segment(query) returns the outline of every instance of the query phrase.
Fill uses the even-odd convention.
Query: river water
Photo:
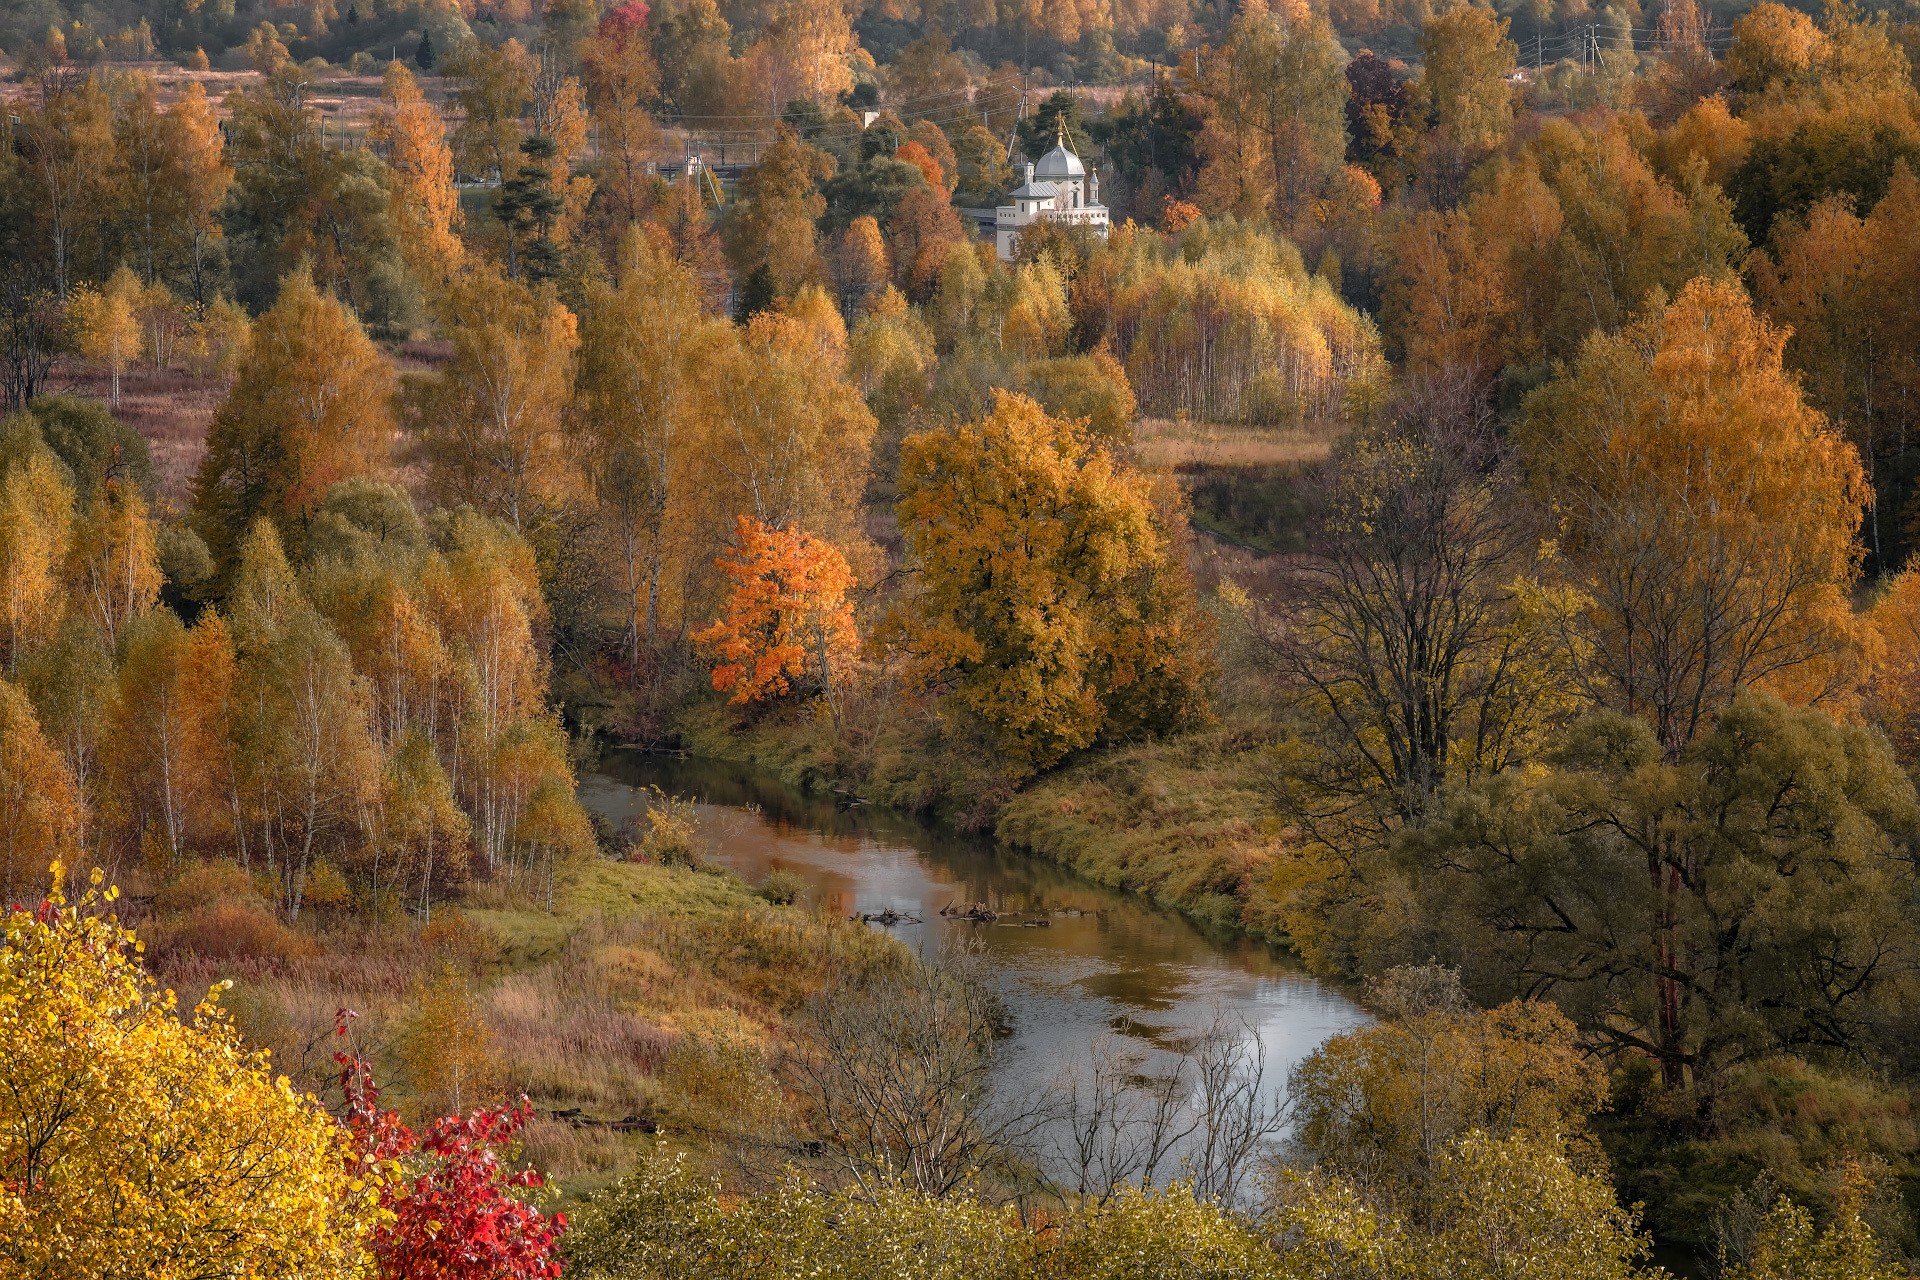
[[[1367,1017],[1351,1000],[1305,973],[1288,953],[1248,939],[1211,937],[1180,916],[1156,909],[1143,900],[1089,883],[1043,860],[868,808],[840,809],[830,801],[797,793],[762,773],[721,762],[636,753],[614,753],[581,779],[580,798],[617,827],[645,812],[647,785],[696,800],[707,857],[756,884],[777,868],[804,878],[814,901],[841,915],[895,913],[920,920],[887,926],[901,941],[931,957],[953,935],[977,938],[1011,1016],[1012,1034],[1000,1052],[999,1078],[1008,1090],[1030,1090],[1083,1068],[1095,1043],[1105,1037],[1149,1060],[1224,1017],[1256,1033],[1265,1052],[1265,1088],[1277,1096],[1291,1067],[1326,1039],[1363,1023]],[[991,924],[940,916],[941,909],[982,903],[1000,916]]]

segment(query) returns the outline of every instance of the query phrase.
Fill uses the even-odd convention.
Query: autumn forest
[[[351,0],[7,0],[0,38],[0,1277],[306,1280],[799,1280],[1892,1280],[1920,1270],[1920,7],[1661,0]],[[1038,1080],[989,937],[1011,926],[1118,931],[1102,907],[1016,922],[993,893],[953,899],[933,947],[788,866],[748,875],[723,855],[742,830],[789,833],[791,813],[640,782],[609,808],[609,762],[706,762],[825,815],[866,814],[1131,905],[1187,946],[1292,980],[1350,1013],[1277,1064],[1256,1020],[1226,1013]]]

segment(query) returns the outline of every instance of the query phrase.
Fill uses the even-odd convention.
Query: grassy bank
[[[1261,778],[1262,745],[1222,726],[1167,741],[1095,751],[1032,783],[1005,803],[993,828],[998,839],[1061,865],[1097,883],[1142,895],[1214,929],[1245,929],[1275,941],[1285,941],[1277,923],[1262,907],[1263,873],[1279,851],[1283,825]]]
[[[235,983],[224,999],[249,1042],[266,1047],[299,1087],[325,1097],[332,1088],[337,1011],[350,1009],[352,1046],[375,1062],[390,1101],[415,1118],[526,1094],[540,1113],[524,1133],[525,1155],[571,1193],[592,1189],[634,1165],[657,1129],[709,1162],[720,1163],[744,1126],[773,1121],[761,1112],[781,1104],[767,1072],[787,1019],[836,974],[903,960],[896,943],[870,929],[765,901],[734,876],[684,868],[592,857],[575,863],[559,879],[551,911],[542,902],[477,891],[456,908],[437,908],[431,924],[309,912],[294,929],[259,930],[234,913],[218,938],[187,926],[196,911],[161,902],[142,928],[161,979],[190,998],[223,978]]]

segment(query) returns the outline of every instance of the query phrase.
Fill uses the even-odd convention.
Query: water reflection
[[[1090,1045],[1102,1035],[1117,1036],[1149,1055],[1187,1040],[1223,1013],[1256,1029],[1265,1050],[1268,1088],[1279,1091],[1291,1066],[1326,1039],[1366,1020],[1350,1000],[1308,976],[1284,952],[1244,938],[1211,938],[1183,918],[1151,908],[1140,899],[1095,886],[1039,859],[869,809],[841,810],[828,800],[799,795],[763,774],[720,762],[624,753],[609,757],[581,781],[582,800],[617,826],[642,814],[647,784],[699,801],[702,835],[710,858],[756,883],[777,868],[802,876],[817,900],[841,914],[895,912],[921,920],[891,928],[904,942],[929,955],[958,933],[979,939],[994,969],[1015,1028],[1000,1070],[1003,1089],[1024,1094],[1084,1065]],[[941,917],[941,909],[962,909],[981,903],[1000,917],[991,924]]]

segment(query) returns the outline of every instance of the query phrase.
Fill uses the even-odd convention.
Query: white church
[[[1097,173],[1090,176],[1081,160],[1068,144],[1063,127],[1055,147],[1036,163],[1025,163],[1022,184],[1008,196],[1012,202],[995,209],[996,252],[1002,261],[1012,261],[1020,230],[1040,222],[1089,227],[1103,241],[1110,235],[1109,209],[1099,202],[1099,182]]]

